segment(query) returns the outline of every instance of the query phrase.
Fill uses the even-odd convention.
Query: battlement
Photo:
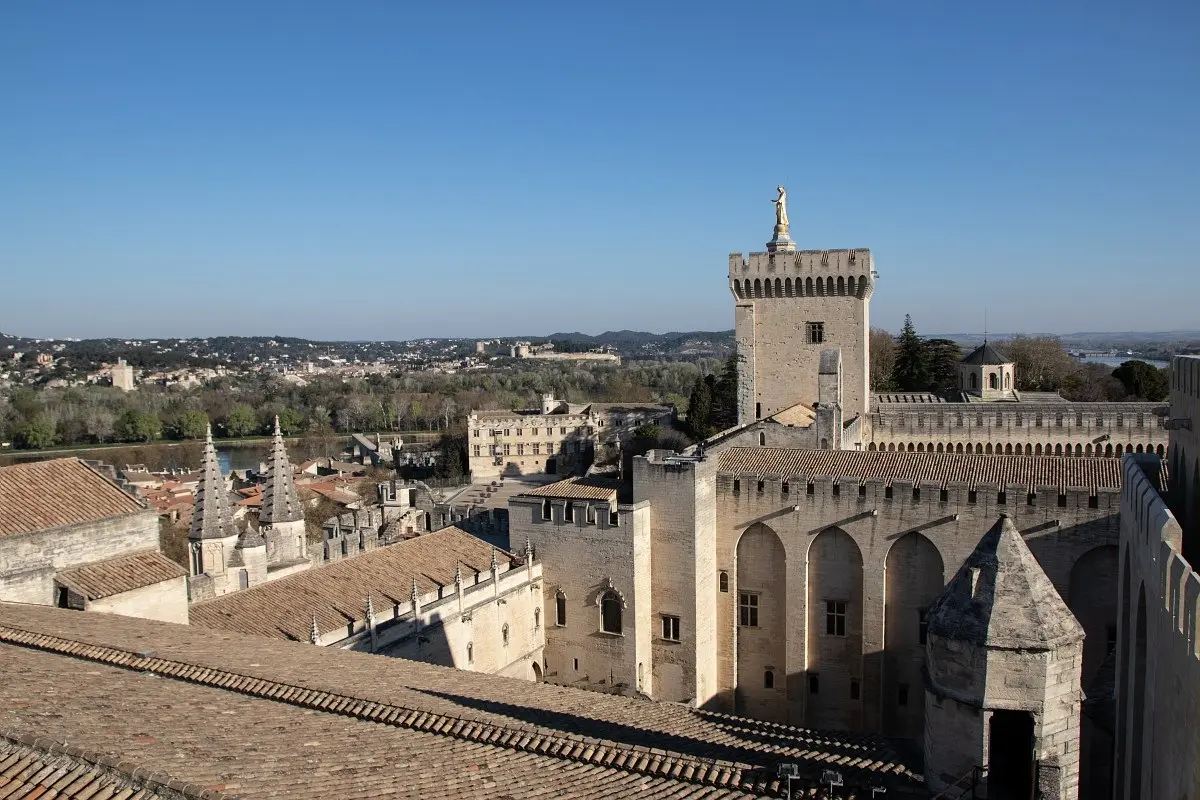
[[[789,476],[721,473],[717,479],[717,493],[735,502],[764,503],[771,506],[789,506],[835,504],[845,506],[847,515],[858,513],[873,513],[882,504],[895,504],[909,507],[924,506],[932,516],[953,514],[957,508],[976,506],[1018,514],[1024,509],[1061,509],[1063,513],[1116,514],[1120,509],[1120,489],[1112,487],[1055,486],[1050,484],[941,482],[930,480],[911,481],[898,479],[815,476]]]
[[[845,296],[866,299],[870,298],[877,275],[874,271],[871,253],[865,249],[827,251],[802,251],[794,253],[751,253],[746,260],[738,252],[730,255],[730,289],[738,299],[777,298],[782,297]]]

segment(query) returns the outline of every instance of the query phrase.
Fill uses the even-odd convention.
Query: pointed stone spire
[[[930,609],[928,632],[944,638],[967,642],[984,647],[1012,650],[1050,650],[1064,643],[1082,640],[1083,630],[1033,555],[1009,515],[1001,514],[999,519],[985,535]]]
[[[310,643],[315,645],[318,644],[320,637],[320,632],[318,627],[317,618],[313,613],[310,630]]]
[[[293,470],[287,456],[278,416],[275,416],[271,448],[268,458],[266,482],[263,492],[261,509],[259,513],[260,524],[269,525],[277,523],[298,521],[303,519],[303,513],[294,481]]]
[[[527,537],[525,548],[525,556],[527,564],[532,564],[534,557],[534,551],[531,539]]]
[[[491,570],[496,573],[499,569],[499,565],[497,549],[494,547],[492,547],[491,552]]]
[[[368,591],[366,601],[366,619],[369,627],[373,626],[375,613],[374,611],[372,595],[370,591]]]
[[[232,517],[232,505],[225,488],[225,480],[219,465],[212,436],[211,424],[207,429],[204,453],[201,468],[201,477],[196,491],[194,508],[189,535],[190,539],[210,539],[230,537],[237,534]]]
[[[461,567],[461,562],[456,561],[456,566],[454,580],[455,585],[461,590],[463,583],[463,575]]]
[[[411,601],[415,612],[419,607],[420,595],[419,593],[417,580],[414,575],[412,582],[411,597]]]

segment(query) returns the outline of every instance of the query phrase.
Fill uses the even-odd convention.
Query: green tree
[[[715,381],[711,380],[713,376],[697,377],[688,402],[686,423],[696,438],[703,439],[709,437],[713,432],[711,423],[713,411],[713,388]]]
[[[1122,363],[1111,375],[1121,382],[1127,394],[1139,399],[1157,402],[1165,399],[1170,391],[1169,379],[1165,371],[1139,360],[1130,360]]]
[[[872,391],[879,392],[894,391],[893,376],[895,363],[896,345],[895,340],[889,332],[880,328],[871,328],[869,334],[870,372],[870,386]]]
[[[932,392],[941,392],[955,389],[958,384],[958,368],[962,358],[961,348],[953,340],[934,338],[923,341],[925,363],[928,377],[927,389]]]
[[[246,404],[240,403],[232,407],[226,420],[225,428],[228,436],[233,437],[242,437],[250,435],[258,429],[258,419],[253,408]]]
[[[738,422],[738,356],[734,353],[726,361],[721,374],[714,384],[712,393],[713,399],[712,403],[711,426],[718,431],[734,427]]]
[[[440,437],[438,445],[439,456],[434,469],[434,476],[451,485],[457,485],[465,480],[465,472],[463,467],[465,447],[465,436],[445,434]]]
[[[929,382],[929,375],[924,344],[916,332],[910,315],[906,315],[902,331],[897,340],[894,373],[894,382],[898,391],[907,392],[925,391]]]
[[[162,435],[162,422],[156,414],[140,411],[136,409],[127,409],[119,417],[114,427],[116,438],[122,441],[131,442],[151,442]]]
[[[53,446],[55,439],[56,427],[52,420],[42,414],[38,414],[31,419],[18,425],[15,429],[13,437],[15,446],[27,449],[43,449]]]
[[[209,418],[203,411],[189,410],[181,413],[177,416],[170,427],[170,432],[173,438],[184,439],[199,439],[205,437],[209,423]]]
[[[279,423],[282,434],[289,435],[300,432],[303,428],[304,419],[302,414],[298,411],[290,407],[282,410],[279,414]]]

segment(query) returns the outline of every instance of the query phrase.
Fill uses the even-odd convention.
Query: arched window
[[[509,643],[509,626],[506,622],[502,627],[502,644],[507,647]]]
[[[544,499],[542,503],[541,512],[541,518],[544,520],[552,520],[552,511],[551,504],[549,499]]]
[[[852,296],[857,296],[856,285],[854,276],[850,276],[847,281],[847,293]]]
[[[719,574],[719,590],[723,593],[728,593],[729,589],[729,577],[727,571],[721,571]]]
[[[602,630],[607,633],[618,634],[622,633],[622,602],[616,592],[609,590],[604,593],[601,600],[601,620]]]
[[[1006,371],[1004,374],[1004,389],[1011,389],[1011,373]]]
[[[805,280],[805,289],[804,291],[805,295],[810,296],[814,295],[814,290],[813,279],[810,277]]]
[[[468,642],[466,648],[467,665],[473,664],[473,642]]]
[[[568,522],[574,522],[574,502],[569,500],[565,502],[564,511],[564,520]]]
[[[535,608],[534,613],[534,629],[539,630],[541,626],[541,608]]]
[[[970,375],[970,388],[974,389],[978,388],[978,383],[976,374],[972,372]]]
[[[556,626],[565,626],[567,623],[567,614],[566,595],[560,590],[555,593]]]
[[[763,685],[765,689],[774,689],[774,675],[773,670],[768,669],[764,671]]]
[[[998,388],[998,382],[996,373],[993,372],[988,374],[988,388],[993,390]]]
[[[760,431],[759,436],[759,445],[766,447],[766,439],[765,432]]]
[[[843,276],[839,276],[837,279],[837,296],[844,296],[846,293],[846,284]]]

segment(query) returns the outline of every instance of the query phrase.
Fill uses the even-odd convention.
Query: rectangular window
[[[497,445],[493,444],[489,446],[490,454],[494,456],[499,454],[499,449]]]
[[[560,435],[564,435],[564,437],[567,433],[567,429],[565,426],[561,426],[563,427],[560,427]]]
[[[517,456],[524,456],[524,443],[517,443]]]
[[[737,494],[740,493],[740,479],[734,479],[733,484],[733,493]]]
[[[1084,418],[1082,413],[1076,413],[1076,421],[1075,423],[1077,427],[1083,427],[1084,423]]]
[[[757,490],[761,495],[765,490],[765,481],[759,480],[757,483]]]
[[[1123,428],[1124,419],[1123,418],[1123,414],[1116,414],[1116,426],[1118,429]]]
[[[523,435],[523,429],[519,428],[517,429],[516,430],[516,436],[518,437],[522,437]]]
[[[472,436],[475,438],[479,438],[480,436],[480,430],[475,428],[472,432]]]
[[[611,511],[609,514],[609,527],[619,527],[619,513],[616,511]]]
[[[928,619],[928,608],[918,609],[918,641],[920,645],[925,645],[927,641]]]
[[[819,344],[824,342],[824,326],[823,322],[808,322],[806,325],[807,341],[811,344]]]
[[[858,680],[852,678],[850,685],[850,700],[860,700],[860,685]]]
[[[662,615],[662,639],[670,641],[680,641],[679,627],[680,619],[678,616]]]
[[[477,457],[481,455],[481,445],[474,445],[473,450],[473,455]]]
[[[1117,645],[1117,629],[1115,624],[1108,624],[1106,627],[1106,651],[1109,655],[1115,652]]]
[[[790,491],[790,485],[788,481],[783,481],[781,485],[781,493],[784,495],[788,495]]]
[[[819,693],[819,673],[809,673],[808,678],[808,689],[809,693],[815,695]]]
[[[826,626],[826,634],[840,637],[846,635],[847,602],[843,601],[832,601],[826,600],[825,604]]]
[[[503,454],[506,456],[510,455],[510,450],[511,446],[507,443],[503,445]]]
[[[504,429],[503,433],[505,437],[510,436],[511,432],[511,429]]]
[[[538,436],[539,434],[539,429],[535,427],[531,429],[531,435],[534,436]]]
[[[1039,428],[1043,427],[1043,415],[1038,413],[1035,417],[1035,427]]]
[[[564,595],[558,594],[555,599],[556,617],[556,625],[561,627],[567,625],[567,612],[566,599]]]
[[[898,706],[904,707],[908,705],[909,688],[907,684],[900,683],[897,687],[897,702]]]
[[[755,593],[743,592],[739,594],[739,624],[743,627],[758,627],[759,623],[759,596]]]
[[[538,443],[534,443],[532,446],[532,451],[533,455],[540,455],[540,449],[541,445]]]

